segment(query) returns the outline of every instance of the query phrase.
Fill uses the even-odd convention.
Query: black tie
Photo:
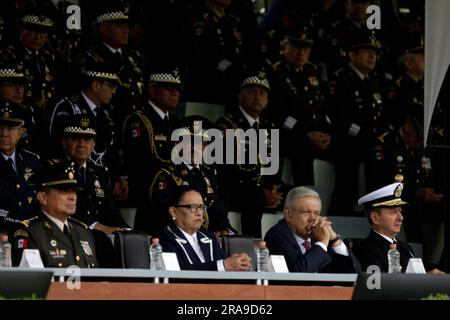
[[[166,115],[163,120],[165,124],[167,129],[168,129],[170,128],[170,124],[168,115]]]
[[[17,174],[16,170],[14,164],[14,163],[12,159],[13,158],[8,158],[8,159],[7,161],[10,167],[17,176]]]
[[[254,128],[252,129],[258,130],[259,128],[259,121],[255,121],[252,127]]]
[[[199,168],[197,167],[193,167],[192,170],[191,170],[194,176],[201,177],[201,172]]]
[[[81,166],[78,171],[79,177],[79,183],[83,184],[84,186],[85,182],[85,168],[82,166]]]
[[[42,68],[41,63],[38,52],[37,50],[34,54],[35,55],[36,67],[39,74],[42,74]]]
[[[70,239],[71,237],[69,229],[67,225],[65,224],[64,223],[63,231],[66,236]]]

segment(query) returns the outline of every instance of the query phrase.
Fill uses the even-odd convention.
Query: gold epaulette
[[[84,223],[78,220],[71,217],[69,217],[68,220],[70,222],[78,225],[85,228],[86,229],[88,229],[88,226]]]

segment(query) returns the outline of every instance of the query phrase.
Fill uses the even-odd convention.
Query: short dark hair
[[[174,206],[178,206],[179,202],[184,195],[185,194],[191,191],[194,191],[198,193],[203,197],[202,192],[197,188],[192,186],[186,185],[180,185],[182,186],[177,186],[173,191],[170,196],[169,203],[169,207]]]

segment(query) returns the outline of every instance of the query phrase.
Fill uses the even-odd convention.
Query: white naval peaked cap
[[[403,183],[396,182],[376,190],[362,197],[358,201],[358,205],[363,205],[368,208],[384,207],[388,207],[401,206],[409,203],[402,200],[401,196],[403,188]]]

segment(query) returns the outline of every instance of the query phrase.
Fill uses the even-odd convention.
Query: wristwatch
[[[335,235],[337,236],[333,239],[330,239],[329,244],[330,245],[332,245],[337,241],[341,239],[341,236],[338,234]]]

